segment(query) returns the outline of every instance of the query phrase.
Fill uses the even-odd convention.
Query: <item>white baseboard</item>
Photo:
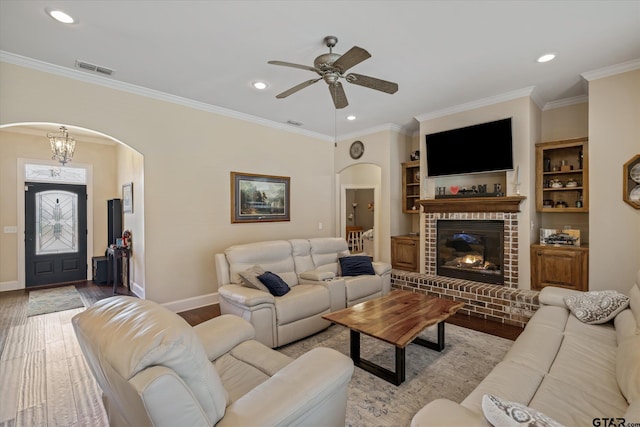
[[[0,282],[0,292],[6,291],[10,291],[15,290],[24,289],[24,287],[20,287],[18,281],[9,281],[5,282]]]
[[[144,287],[141,286],[135,282],[132,282],[131,286],[131,290],[135,295],[141,299],[145,299],[145,291]]]
[[[218,292],[189,298],[181,300],[174,301],[162,304],[166,308],[176,313],[182,312],[198,308],[209,305],[216,304],[219,302],[219,297]]]

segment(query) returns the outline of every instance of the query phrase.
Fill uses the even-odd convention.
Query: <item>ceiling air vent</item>
[[[115,70],[89,63],[84,61],[76,60],[76,67],[84,70],[93,72],[110,76],[115,72]]]

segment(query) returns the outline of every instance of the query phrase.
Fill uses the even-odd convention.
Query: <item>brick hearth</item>
[[[452,300],[464,302],[465,306],[457,312],[461,314],[470,315],[502,323],[524,327],[533,314],[539,307],[538,296],[539,292],[506,287],[507,286],[487,284],[459,279],[410,272],[399,270],[392,270],[391,277],[391,288],[399,289],[431,295]]]

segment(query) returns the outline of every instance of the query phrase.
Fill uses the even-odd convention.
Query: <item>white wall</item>
[[[626,293],[632,285],[640,266],[640,210],[635,209],[622,200],[622,165],[640,152],[640,69],[620,74],[589,81],[589,139],[590,197],[590,259],[589,280],[590,290],[615,289]]]

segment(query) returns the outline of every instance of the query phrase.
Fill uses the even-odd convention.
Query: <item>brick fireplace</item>
[[[428,294],[464,302],[465,306],[459,313],[476,316],[491,320],[523,327],[539,306],[537,291],[518,289],[518,219],[519,205],[524,197],[514,196],[510,197],[422,200],[418,202],[423,206],[425,227],[424,239],[420,239],[424,246],[424,274],[395,270],[392,274],[392,287]],[[502,273],[504,277],[503,284],[484,283],[460,278],[446,277],[437,275],[437,225],[439,220],[472,221],[501,221],[503,225],[503,246]]]

